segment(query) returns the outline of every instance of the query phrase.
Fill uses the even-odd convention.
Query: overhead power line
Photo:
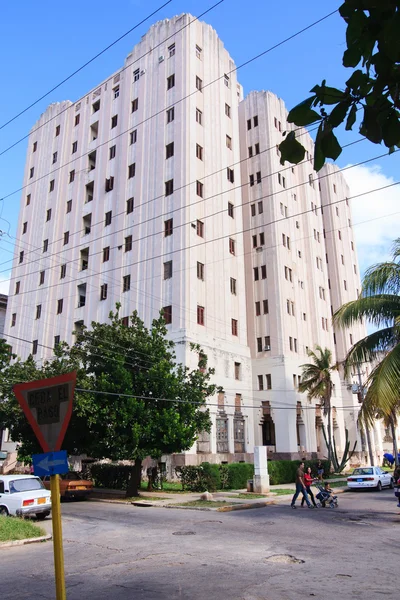
[[[262,52],[244,62],[227,73],[230,74],[251,63],[298,36],[327,19],[338,11],[335,10],[315,21]],[[75,104],[72,104],[56,115],[35,129],[35,132],[46,125],[54,119],[59,117],[64,112],[72,108]],[[18,144],[29,137],[32,134],[27,134],[7,148],[0,152],[0,157]],[[183,98],[168,106],[175,106],[194,94],[198,92],[198,90],[196,90]],[[136,125],[141,125],[150,119],[164,112],[165,108]],[[203,89],[222,79],[226,75],[223,75],[203,86]],[[198,19],[225,0],[221,0],[194,20]],[[3,199],[7,198],[24,189],[25,186],[15,191],[10,194],[6,195]],[[127,132],[128,130],[111,139],[116,139]],[[124,71],[128,66],[121,69],[120,72]],[[129,68],[133,65],[130,63]],[[138,61],[143,57],[139,57]],[[104,144],[99,144],[99,147]],[[151,50],[154,51],[155,47]],[[106,143],[112,140],[108,140]],[[78,160],[79,157],[74,160]],[[42,178],[38,178],[36,181]],[[162,44],[166,41],[165,39]]]

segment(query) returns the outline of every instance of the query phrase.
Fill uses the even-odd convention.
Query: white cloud
[[[10,274],[9,274],[6,276],[0,275],[0,293],[5,294],[9,294]]]
[[[352,207],[355,241],[356,241],[361,272],[371,265],[389,258],[393,242],[400,234],[400,185],[352,199]],[[369,166],[361,165],[347,170],[343,173],[350,188],[350,195],[352,196],[394,183],[394,179],[386,176],[378,165]]]

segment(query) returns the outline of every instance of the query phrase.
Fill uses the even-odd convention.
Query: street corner
[[[20,540],[9,541],[5,542],[0,542],[0,550],[4,548],[13,547],[31,544],[37,543],[41,543],[49,541],[52,539],[52,534],[48,534],[46,535],[34,538],[28,538]]]

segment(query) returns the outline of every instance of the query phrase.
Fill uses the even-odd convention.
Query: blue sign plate
[[[49,476],[57,474],[66,474],[69,470],[67,455],[67,451],[56,451],[43,454],[33,455],[32,456],[34,471],[35,476]]]

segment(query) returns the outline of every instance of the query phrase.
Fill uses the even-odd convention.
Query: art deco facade
[[[32,129],[29,141],[6,328],[9,342],[23,359],[31,352],[39,359],[51,355],[54,344],[61,340],[73,343],[73,331],[93,320],[105,321],[117,301],[124,317],[136,309],[148,326],[163,307],[170,338],[176,342],[177,359],[194,369],[199,358],[190,351],[190,342],[200,343],[216,371],[215,380],[226,392],[211,400],[212,434],[202,436],[190,452],[174,459],[174,463],[249,459],[255,443],[268,445],[272,455],[286,457],[324,452],[321,410],[297,392],[302,364],[307,361],[307,348],[329,347],[340,361],[352,343],[363,334],[363,328],[344,333],[332,330],[331,313],[346,300],[354,299],[360,286],[347,189],[338,169],[328,165],[317,177],[309,159],[297,167],[281,166],[277,147],[287,126],[284,103],[269,92],[252,92],[244,100],[231,57],[212,28],[185,15],[154,24],[127,58],[123,68],[73,104],[69,102],[51,105]],[[337,373],[335,382],[334,423],[339,447],[343,446],[345,422],[354,438],[357,407],[347,413],[342,409],[355,401]],[[311,137],[304,133],[309,158],[313,153]]]

